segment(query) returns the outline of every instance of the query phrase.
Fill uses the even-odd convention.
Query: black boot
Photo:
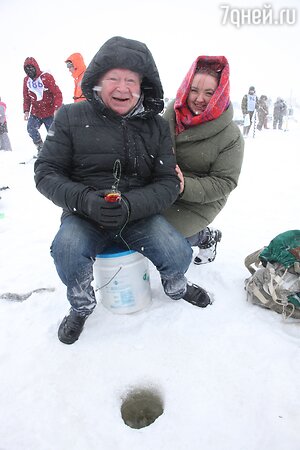
[[[73,344],[79,337],[83,329],[86,320],[88,315],[83,316],[78,314],[78,313],[71,309],[69,315],[64,318],[59,327],[58,332],[58,337],[60,341],[66,344]]]
[[[37,156],[38,156],[43,146],[43,141],[41,140],[37,142],[36,141],[35,145],[37,149]],[[33,157],[36,158],[36,156]]]
[[[183,299],[192,304],[196,306],[204,308],[205,307],[212,303],[210,298],[208,294],[204,289],[199,286],[195,284],[187,284],[187,290],[184,296],[183,295]]]

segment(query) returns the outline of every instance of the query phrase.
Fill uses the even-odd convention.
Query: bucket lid
[[[113,258],[122,257],[131,254],[136,253],[136,251],[134,250],[125,250],[115,247],[111,247],[107,249],[102,253],[96,255],[96,258]]]

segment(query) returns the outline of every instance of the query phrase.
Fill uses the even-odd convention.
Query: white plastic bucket
[[[151,301],[151,289],[150,285],[148,261],[145,257],[136,251],[115,249],[101,254],[97,255],[94,265],[94,273],[96,297],[101,299],[103,305],[114,313],[121,314],[127,314],[136,312],[146,307]]]

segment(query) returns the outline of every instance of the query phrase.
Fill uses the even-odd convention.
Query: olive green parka
[[[175,137],[175,121],[174,100],[168,106],[163,116],[169,123],[178,165],[183,173],[184,177],[184,191],[176,201],[164,214],[169,222],[186,237],[192,236],[210,224],[225,205],[229,195],[237,185],[243,160],[244,140],[238,127],[233,121],[233,110],[232,103],[218,118],[187,129]]]

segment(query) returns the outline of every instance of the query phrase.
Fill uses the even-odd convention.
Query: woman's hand
[[[180,181],[180,195],[184,190],[184,177],[182,172],[178,165],[176,165],[176,170],[178,177]]]

